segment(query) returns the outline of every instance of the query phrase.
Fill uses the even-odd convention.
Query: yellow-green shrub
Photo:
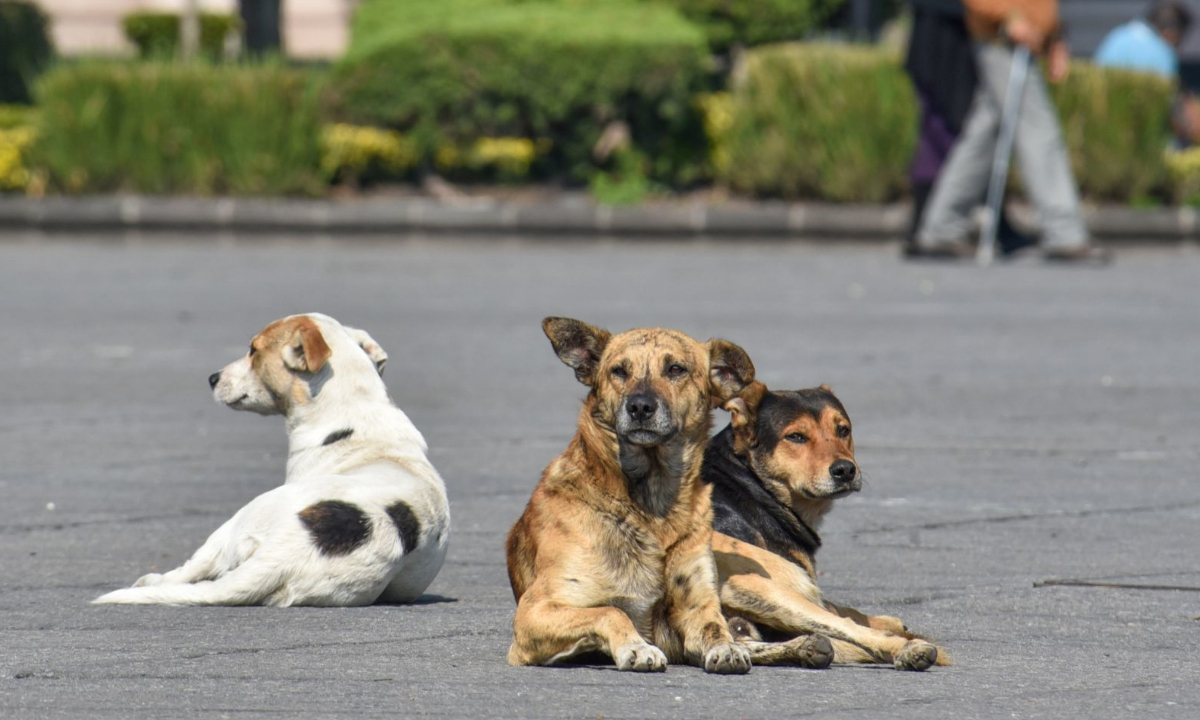
[[[36,137],[36,131],[31,127],[16,127],[14,128],[0,128],[0,191],[19,191],[25,189],[31,177],[27,162],[27,152]]]
[[[324,129],[322,133],[321,166],[323,173],[330,179],[358,183],[364,180],[394,178],[405,175],[417,165],[420,157],[414,144],[396,131],[345,124],[335,124]]]

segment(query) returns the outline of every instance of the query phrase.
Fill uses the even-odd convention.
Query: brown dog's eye
[[[687,373],[686,368],[678,364],[673,364],[668,368],[667,373],[670,378],[677,378],[681,377]]]
[[[611,375],[616,378],[623,380],[628,378],[628,371],[622,366],[617,366],[611,369]]]
[[[807,442],[808,438],[804,435],[800,433],[793,433],[786,436],[785,435],[785,439],[792,443],[799,444],[803,444]]]
[[[256,349],[252,344],[249,348],[249,354],[248,352],[249,357],[253,357],[256,353],[257,351]]]
[[[851,432],[850,427],[846,426],[839,426],[836,432],[838,437],[844,439],[850,436]]]

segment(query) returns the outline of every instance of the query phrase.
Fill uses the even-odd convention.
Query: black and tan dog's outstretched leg
[[[721,574],[721,602],[726,614],[740,616],[758,624],[789,635],[824,635],[834,641],[834,662],[865,662],[890,663],[902,670],[924,670],[937,663],[938,649],[931,643],[872,628],[836,614],[825,607],[816,587],[804,570],[780,556],[747,543],[724,539],[718,534],[714,539],[714,553]],[[857,647],[862,652],[855,652],[844,644]]]

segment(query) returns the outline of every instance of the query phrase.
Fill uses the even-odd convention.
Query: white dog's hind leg
[[[192,583],[162,584],[127,588],[110,592],[92,601],[98,604],[153,604],[176,605],[250,605],[259,604],[273,595],[283,586],[290,574],[290,569],[268,554],[257,553],[243,564],[215,580]]]
[[[239,513],[219,527],[192,556],[188,561],[178,568],[163,574],[152,573],[142,576],[134,583],[133,587],[153,586],[167,584],[193,583],[205,580],[216,579],[237,564],[251,553],[244,553],[242,558],[233,558],[228,555],[237,552],[233,538],[236,526],[239,520]]]

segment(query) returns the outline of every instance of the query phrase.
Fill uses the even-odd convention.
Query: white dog
[[[444,483],[427,458],[425,440],[406,415],[391,402],[381,377],[387,354],[363,331],[349,328],[322,314],[295,315],[272,323],[251,340],[249,353],[209,378],[216,400],[234,409],[285,415],[290,442],[285,484],[254,499],[214,533],[189,561],[171,572],[143,576],[130,588],[114,591],[93,601],[99,603],[202,605],[350,606],[413,601],[429,586],[443,563],[451,527]]]

